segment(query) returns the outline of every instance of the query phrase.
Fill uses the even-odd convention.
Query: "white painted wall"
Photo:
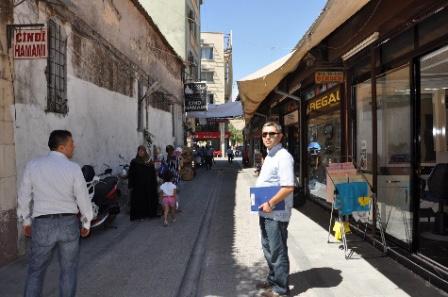
[[[40,155],[47,154],[48,150],[47,142],[50,132],[55,129],[66,129],[72,132],[75,143],[75,154],[73,160],[81,165],[86,164],[93,165],[98,174],[105,169],[104,163],[111,165],[116,173],[119,169],[119,164],[124,163],[118,156],[122,155],[128,163],[135,155],[137,146],[144,143],[143,133],[137,131],[137,82],[134,83],[134,96],[130,97],[98,86],[94,84],[80,79],[74,75],[72,56],[77,54],[71,45],[71,26],[67,22],[64,27],[68,37],[67,65],[68,81],[67,93],[69,112],[65,115],[45,112],[47,105],[47,84],[45,74],[46,60],[15,61],[15,89],[16,107],[15,138],[17,159],[16,163],[18,180],[17,187],[20,183],[26,162]],[[87,21],[92,21],[92,27],[103,33],[108,40],[117,45],[118,49],[132,61],[141,62],[140,66],[156,77],[163,88],[170,91],[180,99],[183,91],[180,73],[176,75],[166,69],[166,62],[151,56],[151,48],[144,58],[139,58],[138,53],[144,53],[148,48],[136,46],[145,40],[145,34],[150,34],[151,29],[147,28],[146,19],[130,6],[130,2],[117,2],[116,7],[121,13],[119,20],[112,17],[116,13],[109,8],[101,12],[110,2],[85,2],[85,0],[72,1],[77,4],[80,10],[79,16],[85,16]],[[154,134],[154,143],[163,147],[174,142],[171,114],[157,109],[149,108],[149,131]],[[40,13],[35,13],[36,5],[26,2],[14,11],[16,23],[47,23],[47,10],[43,9],[43,3],[39,1]],[[183,137],[176,132],[177,142],[182,141]],[[183,130],[181,126],[176,128],[177,132]],[[124,44],[127,37],[128,43]]]

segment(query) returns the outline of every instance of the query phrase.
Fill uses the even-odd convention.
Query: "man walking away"
[[[50,150],[49,155],[29,161],[26,166],[18,197],[18,219],[22,221],[24,235],[31,238],[31,247],[24,297],[41,296],[44,277],[47,268],[50,263],[53,249],[57,248],[60,269],[59,286],[60,296],[71,297],[76,295],[77,271],[79,256],[79,236],[86,237],[90,231],[90,222],[93,216],[92,207],[87,188],[80,166],[70,160],[74,152],[74,145],[72,134],[66,130],[56,130],[51,132],[48,143]],[[78,208],[81,215],[82,228],[79,227]]]
[[[231,147],[230,147],[227,149],[228,163],[232,163],[234,156],[234,155],[233,151]]]
[[[282,147],[281,142],[283,136],[281,127],[278,123],[272,122],[266,122],[262,129],[262,140],[267,149],[267,154],[265,158],[258,178],[256,184],[257,187],[271,186],[280,186],[280,190],[267,201],[260,206],[259,211],[259,222],[261,233],[261,240],[263,252],[269,268],[269,272],[265,281],[259,282],[255,287],[266,290],[260,295],[267,297],[286,296],[289,292],[289,262],[287,242],[288,235],[287,230],[293,204],[294,174],[294,162],[292,157],[287,150]],[[275,205],[284,200],[285,202],[285,210],[277,210],[273,212]]]

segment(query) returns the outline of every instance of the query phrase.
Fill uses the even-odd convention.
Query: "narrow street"
[[[78,296],[148,297],[215,296],[235,297],[240,296],[256,296],[255,281],[263,278],[267,270],[259,242],[258,217],[248,212],[249,204],[247,198],[248,187],[256,181],[252,169],[242,169],[239,160],[231,164],[219,159],[211,171],[200,169],[192,182],[183,182],[180,194],[182,212],[178,214],[177,222],[164,228],[161,220],[157,219],[131,223],[126,213],[121,213],[111,228],[94,231],[91,237],[82,240],[78,284]],[[303,209],[294,210],[289,229],[289,251],[291,263],[290,283],[292,296],[448,296],[388,257],[383,257],[379,251],[359,238],[351,245],[357,247],[351,260],[345,260],[344,255],[338,244],[327,244],[327,232],[324,226],[330,213],[308,201]],[[10,264],[0,268],[0,295],[7,297],[21,296],[25,281],[27,258],[23,257]],[[58,277],[57,254],[47,272],[43,296],[58,296]]]

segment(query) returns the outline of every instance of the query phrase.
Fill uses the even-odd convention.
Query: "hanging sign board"
[[[184,83],[185,105],[185,112],[202,111],[207,111],[207,87],[206,83]]]
[[[299,119],[299,115],[298,110],[296,110],[294,111],[284,115],[283,119],[284,121],[284,125],[287,126],[292,125],[298,123]]]
[[[46,28],[40,28],[38,29],[20,29],[14,30],[13,43],[13,55],[14,59],[42,59],[47,58],[48,54],[48,37]]]
[[[315,74],[315,82],[316,84],[333,83],[342,83],[344,80],[344,75],[343,71],[316,71]]]

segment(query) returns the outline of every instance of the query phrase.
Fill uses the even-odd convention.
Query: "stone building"
[[[137,146],[143,144],[163,147],[168,144],[183,145],[183,60],[173,49],[138,0],[116,1],[57,0],[53,1],[23,1],[3,0],[0,5],[0,216],[0,265],[14,258],[23,248],[21,229],[17,230],[15,210],[17,197],[16,190],[20,182],[23,169],[27,161],[48,151],[47,143],[49,132],[55,129],[67,129],[72,131],[76,146],[74,161],[81,165],[90,163],[98,173],[109,166],[117,173],[119,164],[129,162],[135,155]],[[14,45],[9,37],[22,30],[37,29],[47,32],[48,40],[48,56],[40,59],[14,59]]]

